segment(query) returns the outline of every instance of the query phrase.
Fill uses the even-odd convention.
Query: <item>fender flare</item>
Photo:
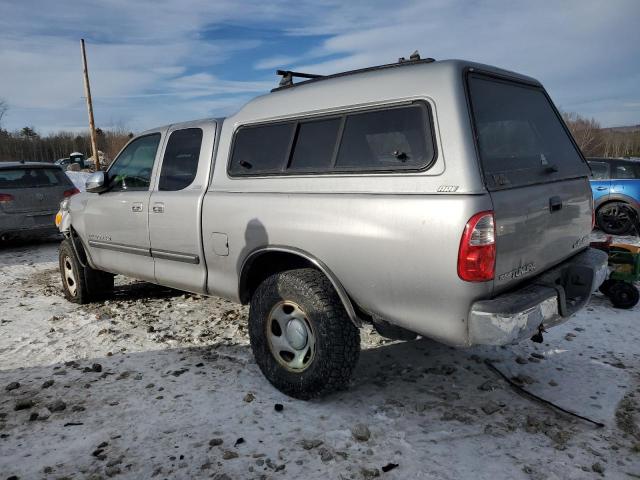
[[[96,269],[95,264],[88,249],[80,236],[72,225],[70,225],[68,230],[62,234],[69,238],[72,243],[73,248],[82,265],[83,262],[80,258],[80,252],[78,249],[78,245],[76,241],[78,242],[82,250],[82,253],[84,253],[86,262],[91,269]]]
[[[640,202],[634,198],[630,196],[624,194],[616,193],[612,193],[603,197],[595,202],[595,208],[596,212],[602,205],[612,202],[617,201],[623,202],[628,204],[635,210],[638,215],[640,215]]]
[[[270,252],[278,252],[291,254],[302,258],[310,263],[327,277],[336,291],[344,307],[349,318],[356,327],[361,327],[364,322],[358,315],[354,307],[354,305],[349,295],[335,274],[329,268],[326,264],[308,252],[298,248],[278,245],[271,245],[273,246],[261,247],[251,252],[244,260],[241,266],[238,285],[238,297],[242,300],[243,294],[248,278],[248,273],[254,261],[261,256]]]

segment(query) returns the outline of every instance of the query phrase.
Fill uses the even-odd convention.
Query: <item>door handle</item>
[[[549,199],[549,208],[551,213],[561,210],[563,205],[562,202],[561,198],[558,196],[554,196]]]
[[[607,189],[608,187],[603,186],[600,186],[596,187],[596,190],[601,191],[603,191]]]
[[[152,210],[155,213],[164,213],[164,203],[157,202],[159,203],[154,203]]]
[[[143,210],[143,204],[140,202],[136,202],[132,204],[131,209],[134,212],[142,212]]]

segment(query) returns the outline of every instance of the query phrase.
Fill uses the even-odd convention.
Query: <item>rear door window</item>
[[[478,74],[472,74],[467,77],[479,154],[488,189],[497,189],[589,175],[588,169],[565,127],[542,88],[500,80]]]
[[[336,170],[357,170],[361,171],[384,170],[420,169],[429,165],[434,157],[433,143],[429,134],[431,130],[427,108],[421,104],[411,106],[347,115],[342,138],[336,162]]]
[[[202,141],[203,133],[202,129],[198,128],[191,128],[173,131],[170,135],[165,150],[159,182],[159,191],[176,191],[184,189],[192,183],[195,178],[197,172]]]
[[[70,182],[63,171],[57,168],[18,168],[14,169],[0,169],[0,188],[13,189],[43,187],[66,186],[70,184]]]
[[[610,180],[610,167],[608,163],[604,162],[591,161],[589,164],[591,168],[592,172],[592,178],[595,180]]]

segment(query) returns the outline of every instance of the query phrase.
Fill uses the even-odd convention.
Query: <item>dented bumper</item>
[[[498,296],[492,299],[477,301],[471,305],[469,317],[469,344],[502,345],[517,342],[535,334],[541,326],[546,329],[564,322],[573,314],[585,306],[593,292],[597,290],[608,275],[607,256],[604,252],[589,248],[541,275],[516,290]]]

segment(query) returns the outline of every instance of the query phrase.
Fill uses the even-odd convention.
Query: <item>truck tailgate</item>
[[[496,257],[494,293],[498,293],[514,285],[523,279],[536,275],[568,258],[587,246],[589,233],[591,229],[591,190],[587,178],[574,179],[491,192],[493,202],[496,227]]]

